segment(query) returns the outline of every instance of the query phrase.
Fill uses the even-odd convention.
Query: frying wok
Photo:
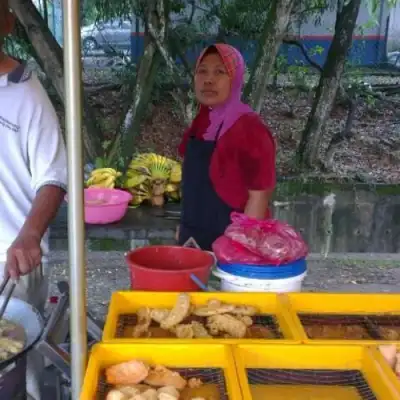
[[[9,335],[7,335],[18,340],[24,340],[24,348],[19,353],[12,355],[5,360],[0,360],[0,370],[11,364],[31,350],[41,337],[44,327],[44,322],[39,312],[33,307],[27,303],[17,298],[11,298],[8,304],[3,317],[6,320],[17,325],[16,331]],[[4,296],[0,296],[0,307],[4,300]],[[21,334],[23,329],[24,334]]]

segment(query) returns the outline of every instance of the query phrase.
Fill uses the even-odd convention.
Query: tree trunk
[[[182,80],[182,73],[180,68],[178,67],[174,58],[172,49],[177,51],[185,67],[184,73],[190,82],[192,82],[193,78],[189,65],[184,55],[184,51],[179,48],[179,44],[175,42],[174,33],[169,37],[169,33],[168,25],[169,19],[168,0],[155,0],[156,4],[156,14],[158,17],[158,27],[155,27],[153,20],[149,18],[145,19],[145,24],[150,36],[163,60],[172,73],[173,74],[176,87],[176,93],[171,93],[182,113],[185,124],[189,125],[193,119],[194,111],[193,103],[190,99],[190,93],[188,97],[181,89]]]
[[[265,94],[268,83],[274,68],[275,60],[280,46],[287,29],[287,26],[289,22],[294,0],[273,0],[266,20],[264,26],[264,31],[259,43],[256,59],[250,75],[250,77],[244,93],[245,97],[250,103],[256,112],[260,112],[262,107]]]
[[[143,55],[141,57],[134,85],[132,86],[130,98],[126,111],[117,136],[107,156],[107,161],[110,166],[119,161],[116,156],[121,155],[123,166],[123,170],[126,170],[133,155],[135,139],[140,132],[141,123],[152,94],[156,75],[162,59],[160,52],[157,45],[146,28],[145,37],[145,47]],[[150,21],[150,24],[157,33],[163,33],[166,28],[167,21],[163,17],[164,15],[162,11],[163,0],[153,0],[146,3],[145,10],[145,21]]]
[[[117,158],[119,154],[122,158],[123,170],[126,170],[134,152],[135,140],[139,134],[142,121],[150,100],[157,72],[160,65],[161,57],[153,41],[146,38],[144,52],[141,58],[135,81],[130,98],[129,104],[127,108],[117,136],[107,157],[107,165],[115,165],[119,161]]]
[[[358,16],[361,0],[351,0],[341,7],[338,6],[334,37],[332,41],[316,92],[311,112],[304,130],[302,136],[298,151],[298,162],[301,167],[310,167],[319,166],[324,163],[326,150],[331,140],[330,136],[324,146],[325,128],[334,104],[337,92],[344,69],[347,56],[352,43],[352,38]]]
[[[52,34],[36,7],[31,0],[9,0],[10,6],[18,19],[35,51],[36,60],[43,70],[51,82],[63,104],[65,100],[64,85],[63,60],[63,53],[61,48]],[[83,134],[85,153],[86,159],[93,160],[102,152],[101,141],[101,131],[98,126],[92,110],[88,103],[86,96],[84,94],[84,124],[85,128]]]

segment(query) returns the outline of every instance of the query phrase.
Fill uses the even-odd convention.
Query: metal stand
[[[56,370],[59,374],[54,374],[59,382],[56,382],[57,388],[57,399],[65,399],[65,388],[68,390],[71,382],[71,364],[69,336],[69,286],[67,282],[63,281],[57,285],[61,295],[57,304],[49,317],[41,338],[35,347],[35,350],[42,354],[48,361],[50,365],[50,369]],[[96,321],[87,313],[87,333],[89,346],[101,340],[102,334],[102,329]]]

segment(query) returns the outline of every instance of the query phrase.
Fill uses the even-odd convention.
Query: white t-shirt
[[[61,133],[57,115],[44,89],[36,76],[26,70],[25,65],[21,65],[8,75],[0,76],[0,134],[1,138],[0,147],[0,262],[6,261],[6,254],[7,250],[17,236],[25,221],[31,209],[32,204],[38,190],[45,185],[55,185],[66,189],[67,183],[67,162],[65,145]],[[42,248],[44,259],[49,249],[47,231],[42,242]]]

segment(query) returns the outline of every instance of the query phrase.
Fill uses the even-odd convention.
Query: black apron
[[[210,176],[210,167],[212,156],[216,148],[222,125],[219,128],[215,141],[198,140],[191,132],[186,148],[183,165],[182,194],[182,209],[179,240],[179,244],[183,245],[191,236],[203,250],[211,251],[213,242],[219,237],[223,235],[226,228],[230,223],[230,213],[235,210],[220,199],[213,186]]]

